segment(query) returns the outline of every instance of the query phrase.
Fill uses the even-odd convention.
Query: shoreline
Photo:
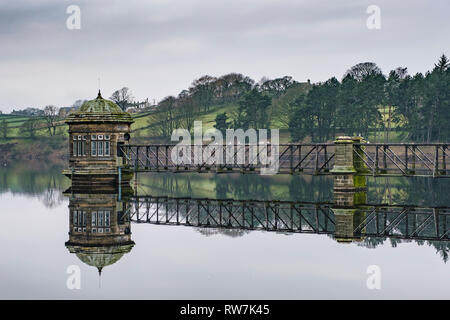
[[[68,156],[67,147],[63,147],[59,145],[55,145],[49,144],[45,141],[34,141],[25,143],[13,142],[9,142],[0,144],[0,166],[4,167],[9,166],[10,163],[14,161],[28,161],[32,162],[37,161],[50,161],[51,163],[64,165],[68,160]]]

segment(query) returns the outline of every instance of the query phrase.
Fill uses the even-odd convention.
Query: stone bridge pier
[[[362,241],[361,237],[353,232],[365,218],[365,213],[357,208],[359,205],[363,205],[367,203],[367,185],[366,176],[357,173],[363,173],[366,169],[363,159],[364,155],[362,151],[363,146],[356,145],[364,142],[362,137],[356,137],[340,136],[335,141],[335,163],[332,171],[334,182],[333,189],[334,205],[332,209],[335,215],[336,228],[335,237],[337,241],[342,242]]]

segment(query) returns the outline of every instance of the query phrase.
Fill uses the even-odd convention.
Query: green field
[[[22,126],[30,117],[23,116],[7,115],[2,114],[0,117],[0,124],[4,119],[8,125],[8,140],[21,139],[27,138],[23,132]],[[36,117],[37,123],[36,137],[43,137],[48,136],[48,132],[47,125],[43,117]],[[67,133],[67,126],[61,123],[58,126],[62,133]]]

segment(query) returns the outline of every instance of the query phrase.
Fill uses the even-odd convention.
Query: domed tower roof
[[[123,255],[131,251],[135,243],[131,241],[126,243],[117,245],[107,246],[88,246],[78,245],[67,243],[66,242],[66,246],[70,253],[75,253],[78,258],[84,263],[90,266],[96,267],[100,273],[103,268],[107,266],[115,263],[122,258]]]
[[[71,123],[90,122],[105,122],[128,123],[133,123],[134,121],[129,113],[124,111],[116,104],[112,101],[104,99],[99,90],[97,98],[86,102],[80,107],[80,109],[72,113],[66,118],[65,122],[69,124]]]

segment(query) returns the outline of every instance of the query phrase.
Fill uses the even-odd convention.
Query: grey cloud
[[[89,86],[96,83],[97,73],[105,76],[105,89],[110,91],[122,85],[130,86],[138,98],[148,97],[158,99],[169,94],[175,94],[187,86],[194,78],[206,73],[217,75],[228,72],[242,72],[258,80],[262,76],[274,77],[288,74],[299,80],[310,78],[315,82],[331,76],[339,76],[354,63],[371,60],[377,62],[385,72],[401,64],[409,67],[409,71],[426,71],[441,53],[448,52],[449,46],[444,40],[450,26],[446,14],[450,6],[446,0],[434,0],[432,7],[425,0],[397,1],[380,0],[375,2],[363,0],[338,1],[240,0],[188,0],[124,1],[112,0],[46,1],[0,0],[0,70],[10,78],[0,80],[0,110],[51,103],[66,105],[83,95],[90,96]],[[66,9],[69,4],[79,4],[82,15],[82,30],[68,31],[64,25],[67,18]],[[365,10],[369,4],[379,5],[382,13],[382,29],[377,31],[368,30],[365,25],[367,16]],[[40,86],[29,89],[27,95],[19,94],[23,87]]]

